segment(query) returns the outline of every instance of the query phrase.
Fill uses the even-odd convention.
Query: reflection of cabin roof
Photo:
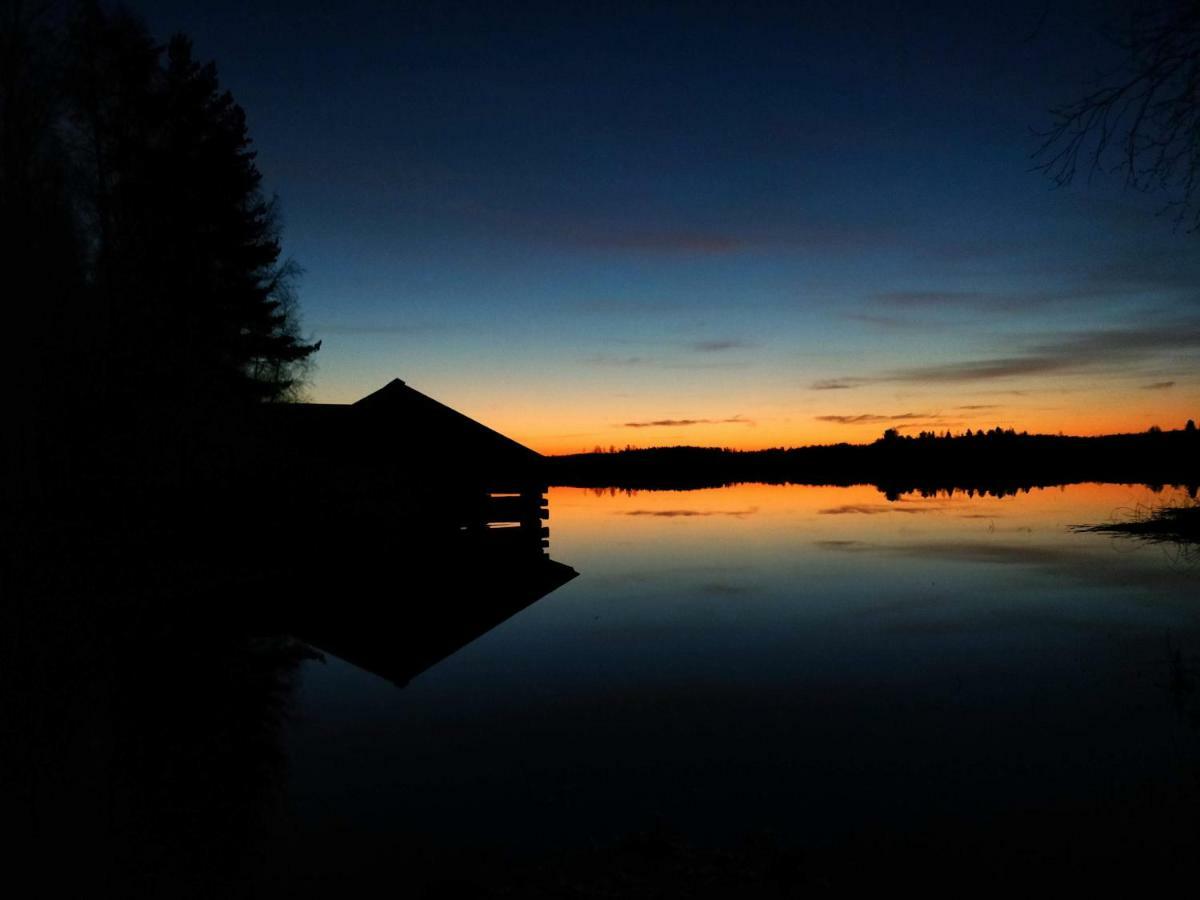
[[[578,573],[572,568],[549,559],[518,563],[460,557],[439,558],[435,555],[406,561],[399,579],[411,603],[379,604],[370,588],[347,589],[346,572],[336,573],[336,587],[323,586],[306,575],[306,589],[315,591],[311,605],[303,601],[290,607],[291,626],[303,640],[356,666],[402,685],[576,577]],[[394,568],[368,574],[351,585],[372,585],[385,578],[398,579]],[[332,606],[326,600],[334,592],[343,598]]]
[[[287,404],[278,406],[275,413],[287,445],[293,449],[332,460],[370,465],[381,464],[418,467],[465,474],[513,473],[533,467],[543,458],[535,451],[412,388],[398,378],[352,404]]]

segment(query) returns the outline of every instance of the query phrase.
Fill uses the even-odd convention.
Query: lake
[[[550,554],[580,575],[399,687],[329,654],[301,670],[285,740],[289,805],[299,830],[315,841],[370,846],[479,847],[493,852],[535,854],[611,845],[633,834],[658,833],[689,847],[729,847],[751,839],[832,854],[850,846],[991,846],[1003,834],[1012,854],[1172,841],[1178,821],[1196,819],[1200,750],[1188,670],[1200,648],[1200,570],[1176,547],[1071,530],[1072,525],[1110,521],[1173,496],[1140,486],[1084,484],[1007,496],[907,495],[891,503],[876,488],[746,485],[715,489],[655,492],[554,488],[549,493]],[[452,578],[441,597],[380,597],[381,603],[456,603]]]

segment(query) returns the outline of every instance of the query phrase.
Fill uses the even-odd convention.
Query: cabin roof
[[[534,461],[542,458],[539,453],[418,391],[397,378],[350,405],[357,415],[363,416],[390,430],[402,430],[417,439],[441,445],[448,444],[464,448],[485,448],[493,452]]]
[[[523,481],[541,466],[542,455],[395,379],[352,404],[277,404],[265,409],[278,451],[308,465],[310,473],[325,467],[327,472],[381,467],[399,472],[423,473],[432,477],[479,478],[495,483],[516,479]]]

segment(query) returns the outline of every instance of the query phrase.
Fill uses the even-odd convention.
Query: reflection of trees
[[[7,591],[0,616],[5,674],[0,681],[0,707],[6,736],[0,752],[7,833],[21,836],[13,857],[52,894],[56,889],[107,896],[217,896],[245,883],[275,819],[282,773],[281,731],[297,665],[308,651],[287,639],[256,639],[222,632],[194,618],[164,615],[147,602],[53,600],[42,593]]]

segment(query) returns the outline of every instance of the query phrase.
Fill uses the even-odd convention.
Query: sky
[[[297,290],[305,334],[323,340],[308,393],[315,402],[350,402],[395,378],[545,453],[678,443],[753,448],[874,439],[886,428],[959,432],[980,427],[1083,434],[1179,427],[1200,411],[1200,236],[1175,227],[1161,196],[1127,190],[1119,176],[1102,174],[1059,189],[1032,164],[1050,106],[1079,97],[1117,58],[1101,3],[550,3],[228,2],[224,0],[133,2],[157,37],[185,31],[244,109],[267,191],[279,195],[285,252],[305,270]]]

